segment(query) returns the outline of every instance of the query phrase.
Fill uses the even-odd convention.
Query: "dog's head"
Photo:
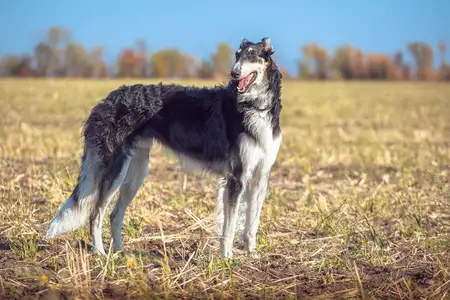
[[[272,62],[271,56],[275,51],[270,42],[270,38],[263,38],[259,43],[253,43],[245,39],[241,43],[239,48],[235,54],[235,62],[231,70],[231,74],[232,80],[236,82],[237,90],[239,94],[244,94],[258,87],[258,85],[264,85],[267,81],[267,69]]]

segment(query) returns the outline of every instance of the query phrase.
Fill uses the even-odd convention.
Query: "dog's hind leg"
[[[112,165],[104,176],[100,187],[99,198],[91,213],[90,220],[90,229],[93,240],[93,244],[96,250],[100,253],[106,255],[103,245],[102,238],[102,227],[104,215],[110,202],[121,185],[126,175],[129,165],[132,156],[123,151],[115,158]]]
[[[149,148],[138,148],[135,153],[130,162],[126,176],[120,188],[119,196],[113,210],[110,215],[111,230],[111,234],[113,241],[113,247],[114,251],[123,250],[123,245],[121,231],[126,210],[141,186],[144,182],[148,175],[149,154],[151,143]]]

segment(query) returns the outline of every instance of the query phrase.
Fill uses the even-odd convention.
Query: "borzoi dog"
[[[190,170],[205,171],[218,177],[217,195],[219,210],[223,213],[220,252],[222,258],[232,257],[232,249],[238,215],[238,206],[245,194],[246,204],[244,229],[242,235],[246,251],[256,255],[256,238],[262,206],[266,195],[270,171],[276,159],[282,138],[279,121],[280,113],[282,109],[280,95],[282,76],[271,56],[275,52],[268,37],[256,43],[244,39],[236,52],[228,85],[211,88],[187,87],[171,84],[121,86],[93,108],[84,125],[84,148],[78,182],[72,193],[49,225],[47,236],[51,238],[74,230],[87,223],[89,214],[90,230],[93,240],[93,245],[98,252],[105,254],[101,236],[103,219],[107,208],[115,193],[119,191],[118,199],[110,216],[113,251],[124,249],[121,232],[125,211],[148,175],[149,153],[154,141],[159,143],[178,157],[183,168]]]

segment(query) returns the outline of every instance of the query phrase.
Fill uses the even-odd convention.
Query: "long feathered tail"
[[[89,204],[91,204],[98,200],[99,186],[102,176],[100,169],[100,165],[95,153],[93,153],[93,149],[85,149],[85,153],[82,158],[82,164],[80,169],[80,173],[78,177],[78,183],[70,196],[66,201],[52,220],[47,231],[46,236],[52,238],[65,233],[76,230],[87,223],[89,215]]]

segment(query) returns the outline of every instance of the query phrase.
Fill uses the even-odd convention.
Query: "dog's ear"
[[[250,43],[247,39],[244,38],[241,43],[240,46],[240,48],[242,48],[246,46],[246,45]]]
[[[275,51],[275,50],[270,44],[271,39],[268,37],[266,37],[261,40],[261,41],[264,47],[264,49],[267,53],[268,55],[272,55]]]

